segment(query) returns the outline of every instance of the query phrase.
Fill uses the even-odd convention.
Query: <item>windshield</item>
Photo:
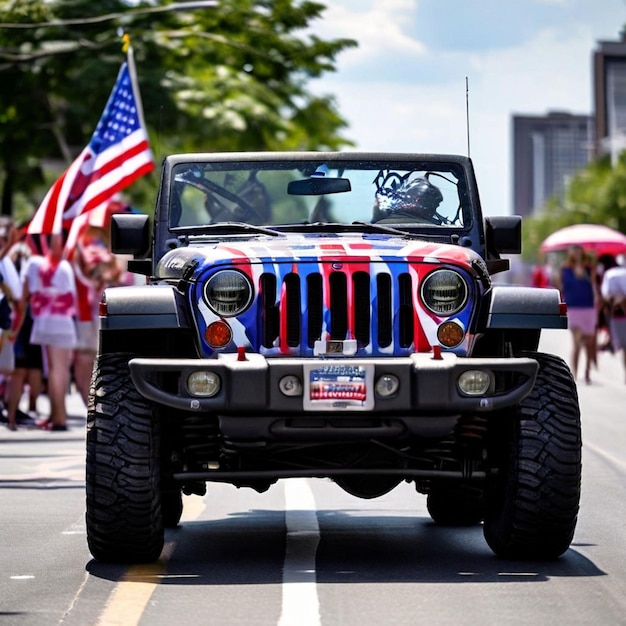
[[[325,223],[344,224],[364,222],[403,227],[426,225],[444,228],[457,228],[467,226],[470,219],[466,188],[462,167],[453,163],[358,161],[308,162],[288,161],[244,161],[179,163],[173,169],[173,184],[170,215],[170,228],[185,229],[228,222],[274,227]]]

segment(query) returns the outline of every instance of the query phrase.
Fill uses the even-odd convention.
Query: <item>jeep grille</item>
[[[380,272],[373,275],[363,271],[348,273],[341,271],[332,271],[325,281],[322,274],[313,272],[304,276],[294,273],[286,274],[280,287],[274,274],[263,273],[260,280],[261,342],[266,349],[278,344],[296,348],[305,346],[312,350],[315,341],[321,338],[325,329],[330,339],[339,340],[353,338],[357,340],[359,347],[386,348],[392,345],[402,348],[408,348],[413,344],[414,336],[413,289],[411,277],[407,272],[396,276]]]

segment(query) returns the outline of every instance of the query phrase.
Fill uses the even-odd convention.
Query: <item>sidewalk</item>
[[[76,440],[85,438],[85,427],[87,410],[80,396],[72,385],[72,391],[66,397],[66,403],[68,415],[68,430],[56,432],[48,431],[31,426],[18,426],[18,431],[9,431],[5,423],[0,423],[0,444],[18,441],[59,440]],[[44,418],[50,414],[50,407],[48,397],[43,393],[39,398],[37,405],[39,414]],[[24,395],[19,406],[22,411],[28,411],[28,397]]]
[[[598,368],[591,368],[591,385],[603,383],[621,389],[626,389],[624,382],[625,374],[622,353],[613,353],[605,351],[598,352]],[[539,349],[540,351],[560,356],[570,365],[572,338],[569,330],[555,330],[550,329],[542,331]],[[587,386],[583,379],[584,365],[584,354],[580,354],[579,377],[577,384],[579,388]]]

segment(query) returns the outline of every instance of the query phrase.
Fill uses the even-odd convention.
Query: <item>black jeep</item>
[[[503,255],[521,252],[521,219],[516,216],[483,218],[471,159],[452,155],[329,152],[178,154],[165,158],[152,229],[147,215],[115,215],[111,226],[113,251],[133,255],[128,269],[146,276],[146,285],[106,289],[101,306],[99,352],[93,374],[87,422],[87,536],[92,556],[102,561],[141,562],[159,558],[166,528],[179,524],[185,494],[205,494],[207,482],[222,482],[263,492],[283,477],[325,477],[359,498],[377,498],[406,480],[427,497],[428,511],[437,524],[483,524],[485,539],[496,555],[513,558],[556,558],[568,548],[575,530],[581,486],[581,431],[576,385],[563,359],[537,352],[542,328],[567,328],[567,315],[558,291],[492,283],[492,276],[510,267]]]

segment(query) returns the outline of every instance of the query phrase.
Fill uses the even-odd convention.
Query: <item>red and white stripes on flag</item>
[[[51,187],[27,228],[28,233],[52,234],[62,232],[63,223],[107,203],[113,196],[136,180],[154,169],[154,160],[142,120],[140,99],[132,72],[132,51],[129,50],[128,58],[122,65],[107,104],[89,143],[77,158]]]
[[[72,258],[79,236],[86,227],[90,226],[94,226],[105,229],[108,227],[112,215],[116,213],[127,213],[132,212],[130,206],[115,200],[110,201],[95,208],[86,213],[82,214],[70,222],[67,229],[67,237],[65,243],[64,253],[67,258]]]

